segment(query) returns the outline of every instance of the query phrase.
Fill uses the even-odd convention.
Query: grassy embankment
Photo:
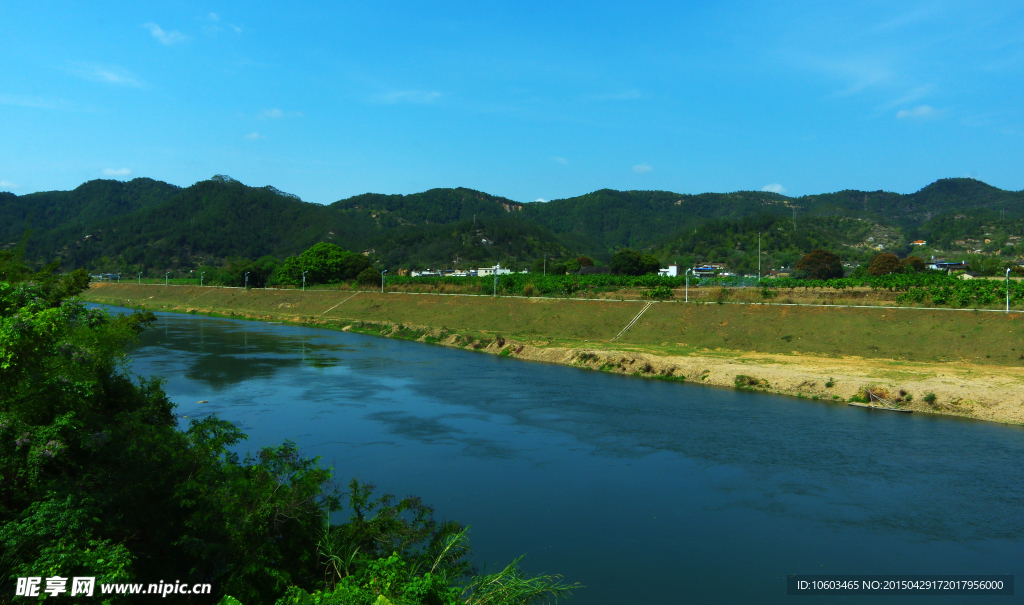
[[[620,339],[612,340],[647,303],[635,302],[445,296],[343,291],[252,290],[122,284],[93,286],[84,296],[90,301],[151,309],[291,322],[431,342],[505,355],[615,372],[780,393],[843,402],[863,396],[865,386],[879,390],[909,409],[1015,423],[1024,421],[1024,315],[968,311],[927,311],[889,308],[861,309],[761,305],[654,303]]]

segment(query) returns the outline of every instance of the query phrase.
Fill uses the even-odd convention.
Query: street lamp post
[[[308,270],[302,272],[302,289],[304,292],[306,280],[306,273],[308,273]]]
[[[759,231],[759,236],[758,259],[759,266],[758,270],[758,283],[760,283],[761,279],[761,234]]]
[[[688,302],[688,292],[689,274],[694,271],[693,270],[692,268],[688,268],[684,274],[686,279],[685,301],[686,302]]]
[[[386,269],[381,271],[382,280],[381,293],[384,293],[384,289],[385,281],[387,271]]]
[[[201,288],[203,285],[205,272],[201,272]]]
[[[500,268],[500,263],[497,263],[495,267],[494,274],[494,290],[492,298],[496,297],[496,289],[498,281],[498,277]]]
[[[1009,277],[1011,269],[1007,267],[1006,274],[1006,312],[1009,313],[1010,298]]]
[[[140,286],[141,284],[141,278],[142,272],[139,272],[138,275],[138,282]]]
[[[117,282],[119,285],[120,275],[121,274],[118,274],[117,277]]]
[[[165,273],[165,288],[168,284],[168,281],[169,271]]]
[[[246,272],[245,275],[244,289],[247,289],[247,286],[248,276],[250,272]]]

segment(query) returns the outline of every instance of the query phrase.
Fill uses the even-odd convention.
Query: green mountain
[[[52,251],[52,246],[44,243],[46,233],[58,228],[72,229],[76,227],[85,232],[92,226],[112,217],[127,215],[142,209],[164,204],[181,191],[180,187],[146,178],[138,178],[126,183],[113,180],[96,180],[88,182],[71,191],[42,192],[18,196],[8,193],[0,193],[0,242],[9,245],[21,238],[25,231],[31,229],[37,235],[32,241],[32,247],[42,253]]]
[[[609,257],[614,250],[625,247],[644,249],[654,246],[693,226],[712,219],[733,219],[760,214],[786,214],[790,211],[788,198],[773,193],[759,192],[738,192],[730,194],[713,194],[688,195],[661,191],[618,191],[605,189],[577,197],[525,205],[523,212],[524,217],[543,225],[559,236],[569,247],[600,258]]]
[[[451,189],[434,189],[417,194],[401,195],[364,194],[336,202],[330,207],[344,211],[367,212],[388,226],[415,224],[444,224],[477,219],[500,218],[512,213],[521,212],[525,204],[465,188]],[[395,223],[388,223],[387,219],[393,219]]]
[[[772,266],[788,265],[813,248],[829,248],[849,260],[865,260],[882,248],[907,254],[912,240],[922,238],[942,250],[955,251],[988,247],[988,252],[1019,256],[1024,214],[1024,192],[1005,191],[972,179],[943,179],[909,195],[851,190],[799,197],[748,191],[691,195],[660,191],[601,191],[545,203],[522,203],[465,188],[435,189],[411,195],[362,194],[327,205],[308,203],[272,187],[249,187],[228,177],[220,176],[182,188],[148,179],[88,182],[70,192],[48,192],[25,195],[0,194],[0,211],[5,247],[13,247],[28,227],[33,231],[25,257],[38,263],[58,258],[64,267],[108,271],[171,271],[226,263],[227,259],[294,256],[321,240],[370,256],[381,266],[391,269],[482,265],[497,262],[522,267],[543,256],[555,259],[584,254],[606,263],[615,250],[628,247],[652,253],[665,263],[724,262],[745,273],[757,270],[757,233],[761,233],[762,259]]]

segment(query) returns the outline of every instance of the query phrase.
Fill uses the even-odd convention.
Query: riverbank
[[[791,395],[842,403],[863,397],[866,387],[907,409],[1008,423],[1024,424],[1024,315],[889,308],[867,309],[765,305],[657,303],[638,301],[605,301],[338,291],[308,291],[113,284],[96,284],[83,295],[87,301],[162,311],[184,312],[311,325],[433,343],[508,356],[610,372]]]

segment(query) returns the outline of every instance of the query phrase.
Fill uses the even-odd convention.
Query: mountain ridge
[[[872,229],[894,246],[907,246],[912,239],[964,237],[983,232],[990,215],[1010,222],[1024,218],[1024,192],[1005,191],[971,178],[940,179],[911,194],[849,190],[796,197],[765,191],[687,194],[653,190],[620,191],[604,188],[583,195],[544,202],[520,202],[468,188],[437,188],[413,194],[361,194],[326,204],[308,202],[270,186],[250,187],[222,174],[183,188],[150,179],[89,181],[70,191],[40,192],[24,195],[0,194],[0,231],[9,249],[27,228],[33,230],[27,257],[40,262],[57,257],[65,268],[122,266],[182,268],[200,263],[219,263],[230,257],[291,256],[322,240],[371,255],[386,267],[446,265],[464,261],[529,263],[533,258],[586,254],[605,263],[614,250],[627,247],[655,252],[665,261],[682,256],[735,256],[737,250],[749,255],[749,229],[793,230],[779,246],[829,245],[843,247],[856,256]],[[737,240],[726,246],[725,236]]]

